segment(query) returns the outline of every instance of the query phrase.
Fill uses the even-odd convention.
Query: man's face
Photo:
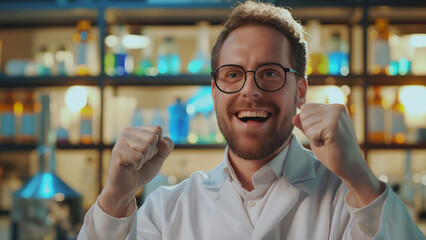
[[[244,159],[255,160],[265,159],[283,148],[285,143],[289,138],[293,129],[292,118],[296,113],[296,107],[300,107],[305,101],[306,89],[306,79],[301,79],[297,82],[295,73],[287,73],[286,82],[283,88],[275,92],[264,92],[255,85],[253,73],[247,73],[247,79],[243,88],[240,92],[229,94],[221,92],[212,81],[212,93],[219,126],[227,141],[231,150],[235,155]],[[255,69],[260,65],[266,63],[279,63],[285,67],[295,68],[291,63],[291,49],[290,44],[286,37],[279,32],[269,27],[257,25],[247,25],[234,30],[225,41],[220,51],[218,66],[226,64],[234,64],[242,66],[246,71]],[[242,121],[241,116],[255,116],[266,117],[260,121]]]

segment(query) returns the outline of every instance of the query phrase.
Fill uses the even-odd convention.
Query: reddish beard
[[[260,134],[254,130],[248,132],[244,132],[244,135],[234,129],[229,125],[227,125],[224,116],[218,113],[217,108],[216,109],[218,124],[220,129],[228,143],[230,150],[238,157],[249,160],[259,160],[264,159],[275,153],[290,137],[294,127],[291,120],[296,113],[296,102],[294,102],[294,106],[287,108],[283,121],[274,128],[269,128],[267,132]],[[273,114],[279,114],[278,107],[272,104],[268,104],[260,101],[252,102],[237,104],[239,108],[259,108],[266,107],[273,110]],[[232,118],[235,112],[231,106],[226,114]],[[248,144],[249,141],[253,144]],[[273,120],[271,119],[267,121]]]

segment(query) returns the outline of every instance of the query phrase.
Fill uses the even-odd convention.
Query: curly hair
[[[291,60],[294,65],[294,68],[300,77],[306,77],[306,74],[308,59],[307,43],[305,39],[305,31],[302,25],[296,21],[295,21],[288,9],[275,6],[269,3],[265,3],[252,1],[247,1],[236,5],[229,18],[224,24],[224,28],[219,35],[212,50],[211,57],[211,66],[213,70],[217,69],[220,50],[231,32],[245,25],[261,25],[270,27],[282,33],[289,41],[292,48],[292,58]]]

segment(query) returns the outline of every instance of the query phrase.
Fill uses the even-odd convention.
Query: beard
[[[235,131],[231,126],[227,125],[223,116],[221,116],[216,109],[218,123],[219,127],[225,138],[231,151],[237,156],[243,159],[250,160],[259,160],[264,159],[275,153],[287,140],[291,136],[294,126],[291,119],[296,115],[296,109],[297,93],[294,103],[294,105],[288,108],[285,113],[283,121],[278,126],[269,128],[267,132],[262,133],[261,135],[257,132],[253,131],[245,133],[243,138],[240,133]],[[278,107],[273,105],[264,103],[259,101],[255,102],[251,102],[244,105],[247,107],[251,107],[272,106],[275,111],[273,112],[278,114]],[[246,144],[249,139],[254,141],[256,143],[251,145]],[[228,109],[228,116],[232,116],[233,112]]]

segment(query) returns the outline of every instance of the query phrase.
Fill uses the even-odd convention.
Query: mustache
[[[279,109],[275,104],[259,99],[260,100],[238,100],[234,103],[228,108],[228,114],[230,115],[234,115],[238,110],[243,109],[265,108],[276,112],[278,108]]]

